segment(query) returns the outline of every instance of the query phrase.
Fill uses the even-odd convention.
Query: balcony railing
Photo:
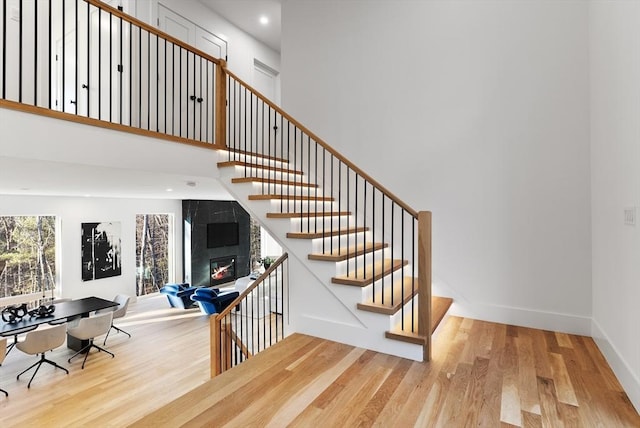
[[[285,327],[288,323],[289,312],[288,307],[288,254],[285,253],[241,293],[235,301],[219,314],[215,314],[210,317],[212,348],[211,370],[212,377],[237,365],[271,346],[284,338],[286,334]]]

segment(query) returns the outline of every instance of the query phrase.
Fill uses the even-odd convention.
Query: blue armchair
[[[220,313],[234,301],[239,296],[239,292],[235,291],[229,292],[219,292],[215,289],[203,288],[198,288],[191,296],[191,300],[197,302],[202,312],[209,315],[216,313]]]
[[[191,300],[191,297],[197,289],[199,287],[191,287],[187,283],[183,284],[165,284],[165,286],[160,289],[160,293],[165,294],[167,297],[171,307],[186,309],[194,306],[195,302]]]

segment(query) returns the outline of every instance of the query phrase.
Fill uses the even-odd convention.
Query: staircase
[[[220,179],[230,193],[287,249],[290,261],[289,283],[296,283],[289,300],[295,309],[292,322],[296,331],[417,360],[430,359],[430,337],[451,304],[451,300],[431,296],[431,213],[415,210],[227,69],[225,62],[204,53],[97,0],[75,0],[75,7],[67,10],[63,0],[52,0],[44,7],[25,8],[21,22],[9,25],[2,34],[6,58],[3,62],[0,106],[195,146],[218,150]],[[75,46],[75,65],[63,60],[56,63],[53,51],[22,46],[23,33],[34,37],[34,46],[52,46],[56,37]],[[114,53],[107,43],[100,43],[93,49],[80,49],[101,33],[109,34],[108,40],[119,40],[119,51]],[[56,80],[51,68],[59,67],[58,74],[74,76],[73,81]],[[114,87],[111,66],[116,64],[119,84]],[[90,16],[103,16],[91,28]],[[51,97],[54,93],[60,94],[60,103]],[[157,82],[147,76],[158,74]],[[90,65],[101,64],[97,71]],[[74,37],[66,39],[73,29]]]
[[[311,179],[301,168],[296,168],[279,156],[262,156],[240,150],[223,152],[218,167],[221,171],[221,180],[230,193],[262,223],[292,256],[296,257],[318,280],[318,286],[327,288],[365,324],[365,329],[378,336],[374,344],[368,338],[365,347],[419,360],[424,358],[424,348],[430,335],[419,334],[419,279],[413,275],[409,259],[398,258],[399,253],[391,250],[390,242],[374,238],[371,227],[355,217],[352,210],[344,209],[334,196],[323,189],[322,180]],[[431,296],[431,334],[435,330],[452,303],[453,299]],[[328,335],[330,339],[336,340],[336,336]]]

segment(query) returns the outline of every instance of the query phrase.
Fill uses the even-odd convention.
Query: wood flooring
[[[433,339],[433,360],[429,365],[298,334],[292,336],[214,379],[209,379],[208,320],[196,310],[169,309],[164,295],[142,299],[131,305],[129,314],[118,324],[134,336],[130,339],[121,333],[110,337],[106,347],[117,354],[114,360],[103,353],[90,354],[85,370],[80,369],[81,361],[65,362],[72,352],[63,347],[51,353],[51,358],[70,369],[70,374],[44,366],[28,390],[28,377],[16,382],[15,375],[34,360],[14,349],[0,368],[0,387],[9,391],[9,399],[0,398],[0,427],[180,427],[249,427],[253,426],[332,427],[372,426],[389,427],[458,427],[473,426],[496,427],[640,427],[640,419],[593,341],[589,338],[447,316]]]

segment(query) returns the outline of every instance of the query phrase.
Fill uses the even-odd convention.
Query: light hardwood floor
[[[447,317],[434,338],[433,361],[429,364],[418,363],[345,345],[297,334],[213,380],[208,379],[208,322],[198,311],[169,310],[163,296],[144,299],[133,305],[121,325],[133,334],[132,340],[119,333],[109,339],[108,348],[116,353],[115,360],[104,354],[91,355],[84,371],[80,369],[80,361],[66,364],[70,351],[62,348],[52,353],[53,359],[70,368],[70,375],[44,366],[28,391],[26,387],[27,379],[16,382],[15,374],[32,361],[15,349],[0,369],[0,386],[10,392],[9,399],[0,398],[0,426],[96,427],[257,426],[384,426],[408,427],[412,426],[561,427],[640,427],[640,416],[633,408],[593,341],[589,338],[451,317]]]

